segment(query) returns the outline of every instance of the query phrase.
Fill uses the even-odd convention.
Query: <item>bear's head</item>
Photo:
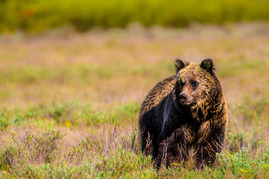
[[[207,116],[207,112],[214,102],[218,95],[221,91],[221,87],[218,79],[214,72],[214,67],[212,59],[207,59],[203,60],[200,64],[196,63],[191,63],[193,62],[188,63],[178,59],[176,59],[174,63],[176,71],[176,81],[174,91],[174,98],[181,109],[189,110],[193,116],[193,117],[202,119]]]

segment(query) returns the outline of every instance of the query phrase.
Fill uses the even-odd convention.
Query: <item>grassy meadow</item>
[[[227,24],[221,27],[210,25],[202,26],[195,24],[187,28],[176,29],[172,28],[153,27],[146,29],[139,25],[134,24],[125,29],[94,30],[81,34],[66,30],[57,30],[41,35],[26,35],[19,33],[8,35],[0,34],[0,170],[0,178],[185,178],[269,178],[269,172],[269,23],[241,23],[239,24]],[[174,74],[173,62],[175,58],[199,62],[203,59],[209,57],[213,59],[225,93],[229,109],[229,120],[224,149],[212,167],[206,167],[204,171],[192,171],[193,161],[177,164],[168,169],[163,168],[157,173],[151,163],[151,158],[141,155],[138,134],[138,114],[140,105],[148,91],[159,81]]]

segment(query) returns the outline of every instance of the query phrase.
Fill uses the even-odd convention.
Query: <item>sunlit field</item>
[[[187,28],[176,29],[172,28],[151,27],[147,29],[137,24],[129,25],[126,29],[94,30],[81,34],[63,28],[38,35],[25,35],[18,32],[11,35],[0,35],[0,171],[0,178],[166,178],[240,178],[269,178],[269,172],[269,53],[269,23],[243,23],[241,24],[227,24],[221,27],[210,25],[202,25],[194,24]],[[151,158],[141,155],[138,128],[138,114],[142,101],[150,89],[158,82],[174,74],[174,68],[173,63],[176,58],[198,62],[206,58],[212,58],[215,64],[216,72],[220,79],[227,101],[229,109],[229,119],[224,150],[218,155],[215,163],[210,167],[206,167],[204,171],[192,171],[192,160],[175,165],[168,169],[162,167],[158,173],[151,164]]]

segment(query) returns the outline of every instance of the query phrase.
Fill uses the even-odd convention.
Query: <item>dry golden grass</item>
[[[26,103],[39,104],[54,101],[66,101],[76,99],[98,104],[109,103],[125,103],[131,101],[141,101],[149,89],[157,82],[173,74],[173,59],[178,58],[190,61],[200,61],[205,58],[209,57],[214,59],[219,74],[227,97],[228,102],[240,99],[242,95],[248,94],[249,90],[268,84],[267,72],[269,48],[268,35],[269,24],[241,24],[222,27],[196,25],[185,29],[163,29],[158,27],[147,30],[135,25],[126,30],[114,29],[107,31],[92,31],[84,34],[64,33],[59,32],[37,37],[24,36],[20,34],[12,35],[2,35],[0,39],[0,47],[1,91],[1,107],[24,105]]]

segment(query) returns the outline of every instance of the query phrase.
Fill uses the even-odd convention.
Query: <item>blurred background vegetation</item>
[[[269,0],[192,0],[184,1],[172,0],[168,1],[164,0],[128,0],[124,1],[118,0],[102,0],[98,1],[78,0],[56,0],[52,1],[40,0],[0,0],[0,32],[13,32],[19,30],[30,32],[39,32],[48,29],[64,26],[70,26],[80,31],[85,31],[94,27],[108,28],[113,27],[126,27],[129,23],[138,22],[144,26],[151,26],[158,25],[168,27],[181,27],[186,26],[193,22],[198,22],[204,24],[212,23],[215,24],[222,24],[228,22],[251,21],[260,21],[269,20]]]

